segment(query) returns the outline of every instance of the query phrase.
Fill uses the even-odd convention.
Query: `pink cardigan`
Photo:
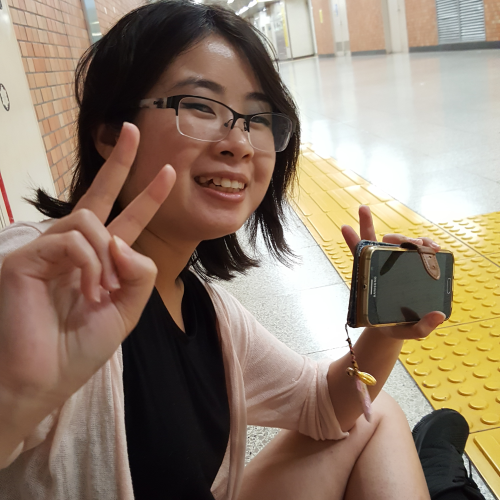
[[[223,462],[212,487],[215,499],[236,500],[243,476],[247,425],[267,426],[296,430],[315,439],[340,439],[348,435],[339,427],[329,395],[326,377],[329,365],[328,360],[318,363],[291,350],[272,335],[233,297],[217,284],[206,284],[215,307],[221,340],[230,408],[230,438]],[[0,499],[5,500],[88,500],[133,500],[134,496],[128,460],[124,419],[124,396],[122,380],[122,355],[121,346],[106,364],[60,408],[41,422],[35,430],[16,451],[9,466],[0,471]],[[53,221],[46,221],[41,223],[15,223],[0,233],[0,265],[5,255],[37,238]]]

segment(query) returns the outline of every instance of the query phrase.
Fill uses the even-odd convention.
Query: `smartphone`
[[[447,251],[438,252],[436,256],[440,269],[440,277],[437,281],[429,275],[424,267],[420,254],[415,250],[403,249],[395,245],[383,244],[373,244],[373,242],[363,242],[357,255],[351,288],[351,297],[348,324],[355,327],[364,326],[384,326],[417,322],[426,314],[433,311],[441,311],[449,319],[452,309],[454,260],[452,252]]]

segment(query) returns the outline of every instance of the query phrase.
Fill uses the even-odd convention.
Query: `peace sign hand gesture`
[[[90,378],[112,355],[137,323],[154,286],[157,270],[152,260],[129,248],[149,222],[168,195],[175,181],[175,172],[171,166],[165,166],[147,188],[105,228],[105,222],[128,175],[139,144],[139,130],[133,125],[125,123],[118,141],[110,157],[101,168],[91,186],[70,215],[59,220],[37,239],[6,257],[0,273],[0,469],[8,461],[8,457],[43,418],[60,406]]]
[[[445,316],[442,312],[436,311],[427,314],[417,323],[409,325],[398,325],[391,327],[379,327],[377,330],[384,333],[390,337],[398,339],[406,339],[425,338],[444,321]],[[371,212],[369,207],[362,205],[359,209],[360,231],[361,239],[352,227],[348,226],[342,226],[342,232],[343,236],[351,251],[354,255],[356,247],[360,240],[377,241]],[[417,239],[408,238],[400,234],[388,234],[383,237],[383,242],[395,244],[399,245],[404,242],[409,241],[418,245],[422,245],[430,247],[435,251],[439,251],[441,247],[429,238],[425,237]]]

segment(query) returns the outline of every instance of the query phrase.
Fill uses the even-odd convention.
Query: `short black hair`
[[[166,0],[140,7],[127,14],[114,25],[107,34],[87,49],[78,63],[75,78],[75,94],[79,110],[77,121],[77,143],[72,181],[67,202],[52,198],[40,189],[31,203],[46,216],[58,218],[68,215],[90,186],[104,161],[95,148],[93,133],[100,124],[107,124],[120,129],[124,121],[133,122],[139,110],[131,104],[145,97],[174,59],[208,36],[215,34],[223,37],[247,59],[274,110],[286,114],[296,125],[289,144],[283,152],[277,153],[275,166],[270,184],[262,202],[245,224],[249,241],[254,247],[260,227],[265,244],[272,255],[283,263],[289,263],[293,254],[284,237],[285,214],[287,198],[294,181],[300,148],[300,127],[296,105],[281,79],[270,55],[273,51],[271,44],[257,29],[228,9],[213,5],[205,5],[183,0]],[[203,279],[218,278],[227,280],[257,265],[258,261],[243,249],[235,233],[219,238],[201,242],[188,263]],[[121,209],[116,202],[108,222],[118,215]]]

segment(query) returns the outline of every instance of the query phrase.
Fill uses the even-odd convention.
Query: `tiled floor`
[[[342,58],[313,58],[280,64],[281,74],[300,106],[304,141],[312,143],[318,151],[337,160],[432,222],[438,222],[500,210],[500,50]],[[344,326],[349,292],[336,272],[297,217],[292,214],[288,231],[290,244],[302,260],[290,270],[264,257],[262,267],[226,285],[268,329],[295,350],[318,359],[325,357],[336,358],[346,352]],[[431,408],[403,367],[397,364],[385,388],[402,406],[412,427]],[[274,430],[251,428],[249,435],[248,459],[255,455],[274,434]],[[488,500],[495,497],[482,485],[483,492]]]

